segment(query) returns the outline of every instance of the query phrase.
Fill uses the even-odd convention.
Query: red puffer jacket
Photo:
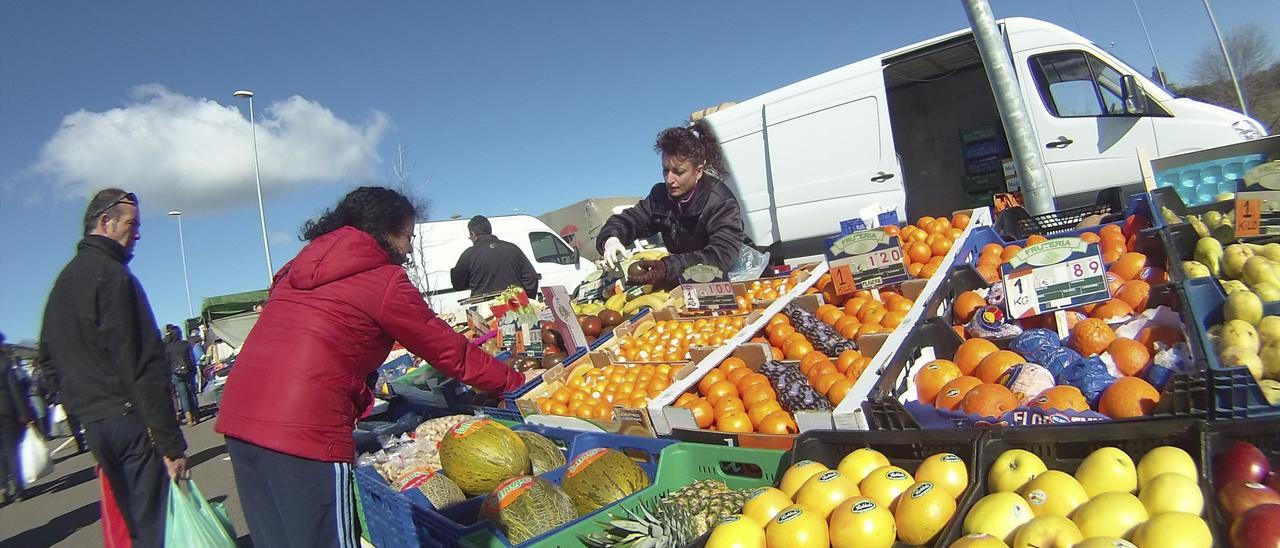
[[[235,363],[222,395],[217,432],[293,456],[329,462],[350,462],[354,459],[353,429],[355,420],[371,401],[365,378],[380,366],[396,340],[445,374],[482,390],[499,394],[519,388],[524,376],[470,344],[430,310],[402,267],[390,263],[388,256],[368,234],[349,226],[315,239],[277,273],[268,300]]]

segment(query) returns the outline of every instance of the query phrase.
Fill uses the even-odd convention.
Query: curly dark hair
[[[419,216],[418,207],[407,197],[389,188],[364,186],[357,188],[346,195],[334,208],[327,210],[318,218],[304,223],[301,236],[303,240],[310,241],[345,226],[351,226],[369,234],[390,257],[393,264],[405,264],[407,257],[391,246],[386,236],[402,230],[406,223],[417,220]]]
[[[695,165],[704,165],[706,170],[716,177],[723,179],[729,175],[718,139],[708,122],[703,118],[686,127],[679,126],[666,129],[658,133],[653,150],[664,155],[687,158]]]

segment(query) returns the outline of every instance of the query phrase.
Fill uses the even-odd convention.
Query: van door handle
[[[873,182],[883,182],[888,180],[894,177],[894,174],[888,173],[882,171],[877,174],[869,179]]]
[[[1053,149],[1059,149],[1064,148],[1072,144],[1074,141],[1064,136],[1059,136],[1057,140],[1047,143],[1046,144],[1046,148]]]

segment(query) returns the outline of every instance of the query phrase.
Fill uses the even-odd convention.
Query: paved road
[[[99,505],[99,487],[94,471],[94,458],[88,453],[76,455],[74,442],[55,454],[55,471],[30,487],[27,500],[0,507],[0,547],[97,547],[103,544]],[[226,452],[223,437],[214,431],[215,420],[210,418],[193,427],[183,428],[189,447],[188,458],[193,467],[193,477],[206,497],[223,502],[244,546],[249,546],[247,530],[236,492],[231,464]],[[55,447],[63,442],[64,438],[50,442]]]

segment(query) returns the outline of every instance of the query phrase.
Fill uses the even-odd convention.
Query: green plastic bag
[[[234,530],[221,503],[211,503],[204,498],[194,481],[186,481],[186,490],[171,479],[168,502],[165,535],[165,546],[171,548],[234,548],[236,544]]]

